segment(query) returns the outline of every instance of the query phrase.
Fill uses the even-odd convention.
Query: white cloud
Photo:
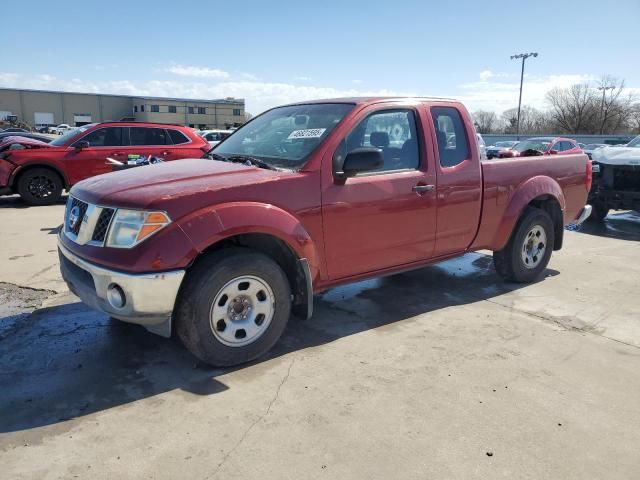
[[[178,65],[174,65],[163,70],[172,74],[181,76],[199,78],[226,79],[230,77],[228,72],[218,69],[214,69],[206,67]]]
[[[246,99],[246,109],[254,115],[272,107],[287,103],[312,99],[354,96],[381,96],[414,95],[416,92],[402,92],[386,89],[368,90],[353,88],[342,89],[326,86],[299,85],[275,82],[263,82],[247,79],[210,82],[183,80],[150,80],[142,82],[134,82],[126,80],[114,81],[94,81],[79,79],[64,79],[49,75],[30,76],[0,72],[0,86],[14,88],[41,89],[81,92],[150,96],[209,99],[232,97]]]
[[[460,94],[455,97],[464,102],[470,110],[480,109],[500,112],[517,106],[520,82],[519,76],[511,74],[493,73],[489,69],[479,73],[480,81],[460,85]],[[523,96],[522,103],[536,108],[543,109],[547,107],[545,97],[546,93],[553,88],[565,88],[578,83],[591,83],[597,78],[591,74],[563,74],[545,76],[525,75],[523,87]]]
[[[297,76],[293,78],[295,79],[293,80],[307,82],[312,80],[313,79],[307,76]]]

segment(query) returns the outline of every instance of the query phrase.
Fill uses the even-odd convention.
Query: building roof
[[[17,88],[0,87],[0,91],[18,91],[36,93],[63,94],[110,97],[150,100],[165,100],[183,102],[221,103],[230,103],[228,104],[244,103],[244,99],[238,99],[229,97],[222,99],[205,99],[183,98],[161,97],[138,95],[109,94],[94,92],[80,92],[66,91],[44,90]]]

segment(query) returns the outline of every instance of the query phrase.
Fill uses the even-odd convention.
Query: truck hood
[[[600,163],[612,165],[640,165],[640,148],[634,147],[603,147],[593,151],[592,156],[593,161]]]
[[[186,159],[145,166],[96,176],[78,183],[71,189],[71,194],[85,201],[99,205],[126,208],[163,210],[168,212],[174,219],[203,207],[225,201],[233,201],[238,189],[242,189],[245,200],[250,200],[250,190],[253,186],[267,182],[277,181],[296,173],[291,171],[275,171],[242,164],[203,159]]]

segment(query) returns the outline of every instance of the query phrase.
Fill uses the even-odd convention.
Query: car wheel
[[[60,199],[63,188],[63,184],[62,180],[58,174],[52,170],[47,168],[32,168],[21,175],[18,181],[17,190],[20,196],[28,203],[35,205],[47,205],[55,203]]]
[[[503,250],[494,252],[493,256],[495,269],[505,280],[523,283],[529,283],[536,279],[547,267],[554,245],[554,227],[552,219],[546,211],[529,206],[521,217],[509,241]]]
[[[283,333],[290,315],[291,305],[291,292],[287,277],[278,264],[269,257],[257,251],[241,248],[221,250],[204,256],[189,270],[182,288],[175,315],[177,334],[187,349],[204,362],[214,366],[232,366],[253,360],[270,350]]]
[[[591,202],[592,210],[591,215],[587,218],[594,222],[603,222],[608,214],[609,209],[607,205],[603,200],[596,199]]]

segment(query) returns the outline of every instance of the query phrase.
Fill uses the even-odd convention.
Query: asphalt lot
[[[475,253],[422,270],[338,288],[316,298],[314,317],[308,321],[293,321],[270,357],[236,369],[213,369],[200,364],[176,341],[155,336],[140,327],[111,321],[87,309],[67,291],[58,274],[55,231],[62,219],[63,205],[29,208],[12,196],[0,199],[0,420],[0,478],[157,478],[284,479],[497,478],[630,479],[640,473],[640,294],[640,215],[628,213],[611,214],[603,227],[588,225],[566,234],[564,250],[553,254],[545,279],[531,285],[509,285],[497,279],[488,252]]]

